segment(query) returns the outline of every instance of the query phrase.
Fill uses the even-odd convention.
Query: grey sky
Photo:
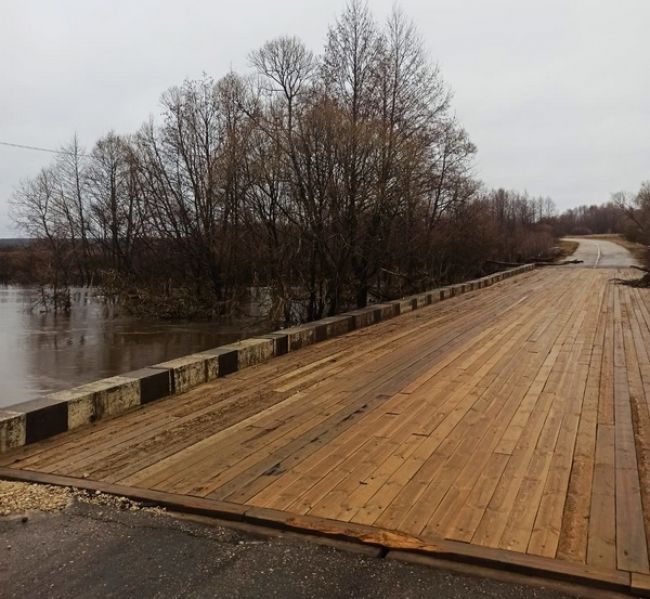
[[[418,25],[429,50],[455,94],[454,108],[479,149],[475,173],[489,185],[510,187],[552,197],[561,208],[607,200],[611,191],[637,189],[641,182],[650,178],[650,5],[649,0],[402,0],[398,4]],[[314,51],[321,51],[328,26],[340,11],[345,0],[242,0],[227,2],[220,0],[0,0],[0,141],[57,148],[76,133],[86,147],[110,129],[124,133],[134,131],[151,114],[158,115],[158,97],[168,87],[205,72],[218,78],[230,68],[245,70],[247,53],[269,39],[282,34],[298,34]],[[7,200],[19,179],[32,176],[52,159],[48,154],[0,147],[0,236],[16,235],[7,214]],[[383,19],[393,6],[393,0],[369,0],[377,19]]]

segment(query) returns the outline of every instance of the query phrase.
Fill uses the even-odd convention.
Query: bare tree
[[[301,94],[306,93],[306,89],[314,73],[315,61],[313,53],[307,50],[302,41],[295,37],[280,37],[265,44],[258,50],[250,54],[250,63],[264,79],[263,89],[273,94],[281,94],[282,100],[286,106],[286,127],[290,136],[293,129],[293,120],[295,105]]]
[[[503,190],[485,192],[471,171],[475,147],[451,111],[451,95],[435,63],[430,60],[416,27],[397,9],[383,25],[375,21],[365,1],[351,0],[329,29],[323,54],[317,57],[296,37],[281,37],[265,43],[248,57],[255,74],[247,78],[231,72],[217,82],[207,75],[171,88],[162,95],[162,119],[145,123],[133,137],[107,133],[86,156],[75,137],[55,164],[21,187],[15,196],[16,218],[28,233],[44,240],[59,280],[87,283],[94,280],[127,298],[142,297],[142,302],[177,307],[163,310],[167,316],[226,314],[251,284],[270,287],[277,317],[290,320],[294,301],[303,302],[309,320],[382,297],[390,297],[482,272],[487,257],[514,257],[540,251],[550,237],[541,221],[550,217],[549,201]]]
[[[91,153],[91,159],[85,177],[85,182],[88,192],[93,238],[110,257],[110,265],[113,270],[131,274],[133,266],[133,254],[136,239],[142,235],[141,211],[137,208],[140,199],[137,178],[137,166],[132,147],[126,139],[111,132],[97,142]]]

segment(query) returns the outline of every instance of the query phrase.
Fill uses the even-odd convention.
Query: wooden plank
[[[568,491],[569,482],[574,462],[574,453],[582,415],[585,411],[584,402],[593,347],[597,335],[598,311],[600,304],[599,295],[595,289],[590,295],[585,321],[571,359],[576,364],[575,373],[565,395],[565,413],[561,432],[554,450],[545,486],[537,512],[527,551],[532,554],[549,557],[555,557],[559,543],[565,503]],[[588,537],[584,529],[584,541]]]
[[[539,370],[528,394],[532,409],[512,451],[512,456],[490,502],[472,539],[472,543],[496,547],[502,544],[523,543],[523,536],[513,537],[514,529],[503,539],[506,528],[515,526],[520,528],[524,537],[528,527],[510,516],[519,496],[519,509],[532,507],[526,503],[526,494],[531,493],[535,495],[538,483],[546,466],[545,451],[539,452],[534,465],[533,476],[519,495],[535,453],[538,439],[543,439],[547,448],[553,444],[561,421],[560,410],[561,401],[558,402],[555,390],[566,374],[566,365],[561,359],[561,347],[576,334],[578,321],[569,309],[561,331]],[[580,306],[576,301],[572,309]],[[545,436],[541,437],[542,431],[546,431]]]
[[[597,432],[596,453],[589,525],[589,535],[587,553],[587,564],[600,567],[611,568],[616,568],[615,483],[615,469],[614,446],[615,431],[613,426],[599,423]]]
[[[621,569],[641,573],[650,573],[639,478],[630,402],[630,393],[626,369],[626,357],[623,332],[620,293],[619,287],[613,287],[614,309],[614,392],[615,414],[615,456],[616,478],[616,534],[617,566]],[[629,357],[632,361],[632,347]]]
[[[435,466],[435,462],[430,462],[424,465],[413,479],[404,485],[404,489],[393,502],[377,522],[390,527],[405,526],[404,522],[405,518],[404,513],[413,512],[430,513],[432,509],[431,504],[433,499],[430,494],[424,495],[427,485],[434,485],[432,492],[439,497],[445,486],[443,481],[458,471],[455,466],[450,467],[447,474],[441,474],[442,481],[435,472],[440,472],[440,466],[432,471],[430,467]],[[411,501],[414,497],[418,499],[417,505],[412,507]],[[412,525],[419,517],[410,516]],[[517,372],[511,369],[511,375]],[[501,421],[504,418],[500,415]]]
[[[445,383],[426,387],[423,395],[416,393],[404,395],[403,391],[396,395],[397,402],[390,401],[386,403],[385,409],[390,410],[391,418],[401,413],[408,414],[418,423],[426,422],[427,412],[431,411],[426,397],[433,397],[437,394],[444,398],[444,403],[448,403],[458,396],[458,390],[450,395],[449,391],[454,388],[454,378],[450,375]],[[293,494],[299,493],[297,483],[305,481],[295,481],[285,476],[265,489],[260,497],[255,497],[254,502],[259,501],[269,494],[275,496],[274,489],[290,487]],[[374,435],[378,434],[375,428],[380,413],[374,416],[370,415],[364,418],[364,426]],[[316,467],[312,469],[324,476],[336,463],[328,460],[329,467],[324,469],[324,462],[314,455]],[[455,352],[457,360],[461,360],[459,366],[463,367],[462,355],[467,351],[462,347],[459,351]],[[330,445],[334,447],[338,444],[347,442],[345,436],[343,435],[333,441]],[[301,472],[305,469],[299,461],[293,468],[293,472]],[[347,450],[339,459],[343,460],[350,450],[349,446]],[[357,439],[363,439],[365,436],[354,434]],[[420,406],[413,411],[410,406]],[[441,402],[438,411],[443,406]],[[449,371],[449,366],[445,372]],[[285,492],[281,494],[287,496]]]
[[[235,482],[231,483],[226,487],[215,492],[214,497],[226,497],[243,501],[251,495],[250,488],[256,489],[261,486],[257,483],[260,479],[259,474],[271,466],[273,462],[276,458],[282,458],[286,452],[283,450],[280,456],[274,454],[269,456],[268,461],[255,466],[254,470],[247,474],[245,479],[242,479],[243,485],[237,495],[230,494],[233,487],[240,483]],[[383,368],[381,377],[384,377],[386,372],[390,373],[387,379],[391,380],[391,387],[383,387],[382,392],[390,394],[401,387],[400,378],[404,378],[404,375],[396,376],[395,370],[400,368],[398,356],[393,353],[390,358],[390,363],[393,372],[389,369]],[[414,372],[416,368],[421,368],[427,365],[421,357],[415,362],[413,362],[412,354],[406,354],[403,364],[407,372]],[[371,378],[377,381],[377,375],[370,372]],[[367,387],[369,383],[365,383],[359,387]]]
[[[449,415],[451,419],[447,428],[441,428],[445,422],[430,432],[444,439],[454,432],[469,437],[475,445],[481,439],[482,433],[476,425],[476,420],[480,418],[485,405],[491,405],[495,412],[501,411],[501,402],[490,401],[491,397],[483,392],[473,396],[471,392],[471,385],[465,389],[461,385],[457,392],[461,397],[467,393],[467,400],[458,406]],[[364,480],[364,486],[356,491],[357,497],[353,494],[349,500],[350,507],[344,512],[339,513],[338,517],[342,519],[354,518],[356,522],[361,518],[372,521],[380,510],[375,504],[374,508],[365,498],[377,497],[381,503],[385,503],[378,494],[379,490],[395,471],[400,468],[405,460],[398,455],[392,466],[388,464],[382,464],[372,475],[372,484]],[[513,351],[520,337],[526,337],[527,331],[512,336],[507,343],[500,343],[499,349],[491,353],[490,359],[485,361],[480,368],[472,373],[472,380],[481,380],[496,368],[500,369],[499,363],[509,362]],[[476,427],[476,434],[467,434],[467,429],[471,427]],[[489,411],[484,420],[489,423],[490,417]],[[469,450],[462,450],[461,453],[469,454]],[[403,458],[409,458],[408,452]],[[359,510],[358,505],[365,506]]]
[[[560,559],[585,563],[586,559],[591,496],[596,447],[596,435],[598,416],[599,383],[601,375],[602,355],[606,324],[602,307],[605,296],[602,289],[599,295],[599,309],[594,315],[598,322],[592,346],[584,398],[571,469],[569,484],[564,505],[556,555]]]

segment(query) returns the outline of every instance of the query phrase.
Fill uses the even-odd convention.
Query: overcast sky
[[[560,208],[605,201],[616,190],[633,190],[650,177],[650,0],[403,0],[397,4],[417,23],[433,60],[438,61],[445,79],[454,91],[454,110],[478,147],[475,172],[488,186],[512,188],[553,198]],[[103,0],[0,0],[0,141],[56,148],[70,140],[75,131],[86,147],[111,129],[121,133],[133,132],[149,116],[159,114],[158,100],[164,89],[205,72],[218,78],[230,68],[247,70],[247,53],[270,38],[291,33],[302,38],[311,49],[321,52],[327,28],[341,10],[345,0]],[[34,175],[52,159],[46,154],[0,146],[0,237],[17,235],[8,216],[8,200],[18,181]],[[383,20],[394,4],[393,0],[369,0],[375,18]]]

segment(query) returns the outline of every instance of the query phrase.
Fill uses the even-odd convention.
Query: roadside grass
[[[579,242],[563,239],[559,239],[558,244],[559,252],[554,260],[558,261],[563,260],[571,256],[575,252],[579,245]]]

